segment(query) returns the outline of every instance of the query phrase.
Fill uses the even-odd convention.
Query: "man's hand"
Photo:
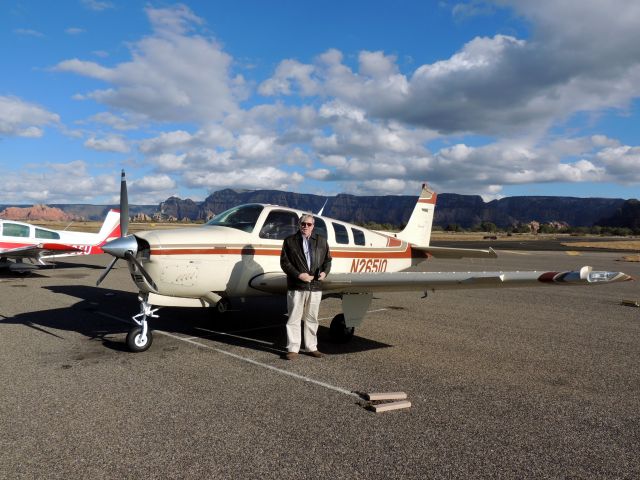
[[[301,273],[300,273],[298,277],[301,281],[309,283],[313,280],[313,276],[305,272]]]
[[[318,276],[318,280],[321,281],[323,281],[326,276],[326,273],[324,272],[320,272]]]

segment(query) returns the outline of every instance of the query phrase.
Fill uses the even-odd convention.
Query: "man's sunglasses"
[[[314,225],[314,223],[302,222],[300,222],[301,227],[302,226],[306,226],[310,227]]]

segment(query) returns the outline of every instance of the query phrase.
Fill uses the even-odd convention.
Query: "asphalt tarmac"
[[[328,324],[340,310],[340,301],[331,298],[321,304],[320,348],[327,354],[322,360],[305,356],[290,362],[280,359],[284,337],[284,304],[279,299],[233,305],[242,309],[217,315],[207,309],[162,309],[153,324],[154,342],[149,351],[133,355],[123,347],[129,318],[139,310],[134,287],[122,262],[98,289],[94,286],[107,255],[73,259],[25,277],[0,276],[0,479],[243,478],[280,479],[311,478],[640,478],[640,308],[621,305],[621,300],[640,300],[638,281],[605,286],[439,291],[422,298],[416,293],[376,294],[367,319],[349,345],[329,344]],[[620,270],[640,278],[640,264],[619,261],[621,253],[520,252],[500,252],[498,260],[432,260],[422,265],[428,270],[559,270],[591,265],[596,269]],[[371,413],[356,392],[407,392],[411,408],[383,413]]]
[[[561,236],[555,237],[547,236],[539,238],[533,238],[523,239],[517,236],[510,238],[496,237],[496,239],[472,240],[460,240],[456,238],[455,241],[447,240],[435,240],[430,243],[435,246],[443,246],[459,248],[486,249],[490,247],[496,250],[516,250],[539,251],[567,251],[590,252],[620,252],[620,250],[615,248],[579,246],[578,243],[585,242],[594,243],[592,242],[608,243],[613,247],[618,243],[623,242],[628,243],[628,238],[620,237],[597,237]]]

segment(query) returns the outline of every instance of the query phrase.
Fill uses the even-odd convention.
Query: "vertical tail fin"
[[[111,209],[106,216],[101,228],[98,234],[97,246],[102,246],[110,239],[116,238],[120,236],[120,211],[115,209]]]
[[[422,185],[422,190],[408,222],[405,228],[395,236],[400,239],[406,241],[414,245],[424,247],[429,246],[437,195],[434,191],[430,189],[426,183]]]

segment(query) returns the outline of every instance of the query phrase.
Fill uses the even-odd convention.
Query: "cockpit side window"
[[[351,228],[354,239],[354,243],[357,245],[362,245],[360,246],[366,245],[365,235],[363,231],[355,228]]]
[[[323,219],[322,219],[318,217],[314,216],[314,228],[313,233],[321,235],[328,239],[328,234],[326,225]]]
[[[347,230],[345,226],[332,222],[336,238],[336,243],[341,244],[347,244],[349,243],[349,239]]]
[[[4,222],[3,225],[2,234],[6,236],[19,237],[29,238],[30,229],[29,226],[19,224]]]
[[[260,238],[282,240],[292,234],[296,233],[298,226],[298,217],[296,213],[288,211],[276,210],[272,210],[268,215],[262,228],[261,229],[259,234]]]
[[[264,207],[263,205],[255,204],[248,204],[232,208],[217,215],[205,225],[216,226],[221,226],[235,228],[249,233],[252,232],[255,227],[257,220]]]
[[[47,239],[60,239],[60,235],[56,232],[51,231],[42,229],[36,227],[35,230],[35,236],[36,238]]]

